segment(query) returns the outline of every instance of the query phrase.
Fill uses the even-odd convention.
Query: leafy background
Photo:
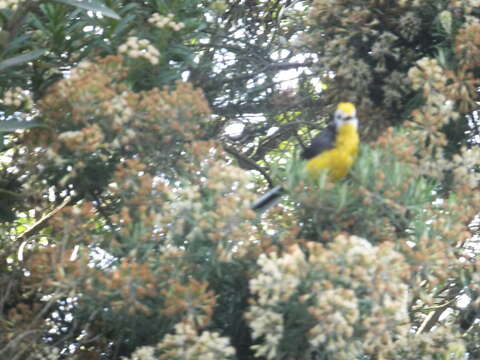
[[[7,0],[0,3],[0,358],[17,359],[410,359],[474,359],[479,357],[478,194],[478,95],[480,55],[480,4],[477,0],[213,1],[141,1]],[[338,101],[355,102],[361,124],[362,151],[349,176],[338,183],[306,178],[298,153],[326,124]],[[282,183],[287,193],[279,205],[261,216],[250,209],[251,202],[270,186]]]

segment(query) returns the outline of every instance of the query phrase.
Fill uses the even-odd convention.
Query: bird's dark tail
[[[271,207],[275,206],[280,200],[284,192],[283,186],[276,186],[270,190],[255,201],[253,203],[251,207],[256,212],[262,213]]]

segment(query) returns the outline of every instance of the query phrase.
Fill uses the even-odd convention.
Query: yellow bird
[[[326,129],[314,137],[310,145],[302,152],[301,157],[307,161],[306,164],[307,173],[313,178],[317,178],[322,171],[327,171],[329,178],[333,181],[339,180],[347,175],[357,156],[360,142],[358,131],[358,120],[355,106],[351,103],[347,102],[343,102],[338,104],[332,120]],[[254,202],[251,208],[257,211],[263,211],[278,203],[283,192],[282,186],[276,186]]]

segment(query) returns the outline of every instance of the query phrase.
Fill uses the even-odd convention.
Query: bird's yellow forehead
[[[339,110],[344,113],[351,116],[355,115],[356,111],[356,109],[354,105],[352,103],[348,102],[342,102],[337,105],[337,110]]]

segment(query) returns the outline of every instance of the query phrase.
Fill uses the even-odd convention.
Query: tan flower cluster
[[[105,108],[105,113],[111,116],[113,116],[112,125],[116,131],[117,130],[124,129],[125,126],[134,114],[134,112],[131,106],[131,102],[128,98],[124,93],[113,97],[101,105]]]
[[[188,323],[181,322],[175,325],[175,334],[167,335],[163,338],[165,339],[156,346],[160,353],[160,358],[167,360],[195,360],[199,359],[212,360],[221,360],[232,359],[235,355],[235,351],[228,338],[222,337],[217,333],[204,330],[199,335],[197,330]]]
[[[122,356],[122,360],[156,360],[159,358],[155,356],[155,348],[151,346],[143,346],[139,347],[133,352],[129,358],[123,357]]]
[[[353,86],[351,87],[362,93],[368,91],[368,87],[371,83],[373,78],[371,70],[365,61],[361,59],[347,58],[343,58],[339,57],[335,57],[331,59],[337,60],[343,62],[343,65],[338,68],[336,75],[339,76],[347,82]],[[381,67],[383,73],[383,66],[378,66]],[[349,98],[348,94],[345,98]]]
[[[445,171],[455,168],[456,180],[470,187],[476,182],[471,167],[461,165],[467,163],[456,156],[454,162],[448,161],[443,154],[443,147],[447,142],[445,134],[441,129],[452,120],[460,119],[461,114],[467,113],[476,108],[476,102],[478,95],[475,90],[478,82],[471,70],[478,66],[480,38],[478,34],[480,29],[478,24],[471,25],[465,24],[458,31],[454,39],[454,56],[456,57],[458,66],[455,70],[448,69],[441,65],[438,60],[425,57],[417,61],[415,66],[410,68],[408,75],[413,89],[420,90],[426,103],[410,112],[414,122],[407,122],[406,125],[416,142],[420,142],[424,139],[429,139],[429,149],[422,149],[423,159],[419,168],[419,172],[442,178]],[[445,10],[439,14],[439,20],[446,32],[452,30],[452,15],[449,11]],[[456,6],[468,6],[463,3]]]
[[[118,49],[119,54],[125,54],[130,57],[135,59],[139,58],[143,58],[149,61],[153,65],[157,65],[159,62],[160,52],[151,44],[149,40],[145,39],[140,39],[134,36],[130,36],[124,44],[120,45]]]
[[[381,86],[384,93],[384,101],[386,106],[391,107],[397,107],[401,106],[401,100],[404,94],[409,91],[410,85],[409,79],[402,73],[398,71],[394,71],[385,76],[385,85]]]
[[[73,151],[77,151],[82,152],[89,153],[93,152],[99,148],[103,146],[104,134],[99,126],[95,124],[86,127],[81,130],[73,131],[67,131],[63,132],[58,135],[58,139],[63,143],[65,147]]]
[[[80,246],[76,251],[74,248],[54,247],[45,247],[40,249],[28,257],[25,263],[25,269],[31,274],[23,281],[31,286],[41,286],[47,289],[54,288],[62,292],[66,295],[72,293],[77,286],[81,286],[86,277],[92,274],[88,265],[89,257],[86,247]]]
[[[11,88],[6,90],[3,97],[2,101],[4,105],[19,108],[23,105],[27,110],[31,109],[33,105],[33,101],[31,93],[19,87],[14,87],[16,88]]]
[[[407,99],[411,99],[415,89],[421,86],[423,91],[429,92],[428,85],[440,85],[441,89],[436,88],[435,111],[439,114],[443,111],[439,104],[447,104],[447,114],[443,118],[447,123],[452,117],[449,100],[455,101],[454,106],[461,113],[472,111],[478,98],[475,71],[479,64],[480,25],[473,1],[449,1],[434,9],[424,0],[408,0],[392,3],[385,1],[372,0],[360,2],[350,1],[314,0],[305,21],[309,26],[303,42],[312,49],[317,50],[321,59],[317,65],[317,72],[328,88],[322,94],[327,103],[335,103],[344,99],[355,102],[362,116],[362,126],[373,132],[378,123],[401,122],[404,109],[409,106]],[[409,80],[420,80],[406,73],[418,59],[421,52],[428,54],[424,41],[435,41],[431,35],[442,31],[437,37],[446,39],[439,46],[437,67],[426,63],[431,60],[423,59],[426,71],[435,71],[438,77],[428,73],[429,84],[417,83],[410,87]],[[428,109],[424,109],[417,117],[430,117]],[[388,75],[397,72],[395,78],[403,80],[398,84]],[[429,11],[419,11],[419,7],[423,7]],[[438,114],[435,121],[442,122]]]
[[[456,177],[458,182],[464,183],[470,186],[473,190],[478,186],[479,178],[476,170],[480,164],[480,147],[474,147],[469,149],[463,146],[459,154],[455,154],[453,158],[454,169],[454,173]]]
[[[319,296],[315,305],[310,307],[309,311],[312,316],[320,321],[309,331],[310,343],[312,346],[318,348],[325,344],[325,351],[338,354],[338,359],[346,359],[351,358],[353,354],[361,354],[360,339],[352,341],[354,330],[354,324],[358,321],[360,314],[358,310],[359,304],[354,292],[349,289],[336,288],[327,290],[315,289],[315,291],[321,291],[321,296]],[[344,354],[342,349],[348,349],[348,351]]]
[[[208,122],[210,112],[208,104],[201,91],[193,88],[191,84],[178,82],[174,90],[153,89],[138,93],[133,92],[123,83],[127,70],[122,64],[122,57],[110,57],[94,62],[83,62],[76,68],[72,70],[71,76],[55,84],[39,103],[39,108],[45,118],[50,131],[42,130],[33,131],[27,135],[26,143],[34,147],[47,144],[49,149],[44,154],[48,162],[56,166],[71,166],[77,170],[85,168],[95,158],[105,163],[106,168],[111,169],[108,162],[113,159],[112,155],[125,151],[150,156],[145,162],[152,164],[166,172],[171,172],[177,157],[171,156],[171,152],[185,145],[198,136],[202,136],[203,130]],[[41,154],[32,153],[37,163]],[[76,157],[73,162],[72,156]]]
[[[252,246],[251,239],[255,237],[256,230],[250,220],[255,217],[255,213],[249,208],[254,194],[248,189],[251,178],[244,170],[230,165],[218,159],[216,153],[220,150],[210,142],[195,142],[190,145],[188,154],[185,158],[184,170],[192,175],[192,183],[177,192],[174,207],[166,204],[158,225],[165,232],[167,243],[176,246],[181,246],[186,242],[190,244],[209,242],[214,250],[218,260],[228,262],[233,258],[247,256],[253,251],[258,251],[258,246]]]
[[[85,75],[85,73],[87,73],[91,71],[92,67],[96,66],[95,65],[92,61],[85,59],[83,59],[78,63],[76,67],[72,68],[70,71],[70,79],[75,80],[73,79],[78,79]]]
[[[421,30],[422,22],[421,18],[416,15],[414,11],[409,11],[402,15],[399,21],[399,29],[402,36],[407,40],[411,41],[419,34]]]
[[[143,111],[136,111],[136,120],[130,128],[142,134],[142,142],[154,144],[158,143],[158,132],[162,132],[163,136],[163,142],[168,149],[172,149],[171,144],[189,142],[202,137],[204,127],[209,121],[210,110],[208,103],[200,89],[194,89],[192,84],[178,81],[175,85],[175,91],[155,88],[149,91],[142,92],[138,94],[138,101],[135,106]],[[163,120],[160,123],[159,118]]]
[[[182,316],[183,320],[195,326],[195,328],[201,328],[207,325],[210,321],[216,302],[214,292],[208,290],[209,283],[205,282],[199,282],[191,278],[186,284],[171,281],[168,288],[160,291],[165,297],[165,303],[161,313],[171,317],[178,315]]]
[[[318,73],[324,83],[328,85],[322,96],[326,99],[326,103],[335,103],[344,99],[354,102],[363,116],[362,121],[363,127],[373,131],[378,123],[384,124],[389,121],[400,122],[402,113],[414,91],[407,83],[411,77],[406,74],[418,58],[430,33],[439,30],[434,27],[439,24],[448,35],[455,36],[455,51],[458,55],[453,63],[473,67],[480,57],[478,53],[478,16],[477,23],[468,23],[468,17],[474,17],[474,8],[469,1],[450,1],[438,8],[438,15],[418,11],[418,7],[429,8],[428,1],[419,0],[390,3],[386,1],[371,0],[362,2],[348,1],[314,0],[305,22],[310,25],[306,34],[303,38],[306,45],[317,50],[321,59],[316,65]],[[449,50],[442,48],[438,57],[441,61],[442,70],[439,74],[447,78],[448,83],[443,85],[450,90],[442,92],[448,99],[461,102],[460,111],[466,112],[474,107],[475,95],[475,81],[461,72],[456,74],[447,74],[447,69],[451,71],[454,66],[446,66],[445,62],[450,62],[448,56]],[[459,12],[465,14],[464,26],[455,35]],[[400,74],[400,86],[388,76],[394,71]],[[463,86],[457,87],[458,82]]]
[[[445,76],[444,71],[436,59],[425,57],[417,61],[416,66],[411,68],[408,74],[412,84],[412,87],[417,90],[421,89],[427,97],[431,95],[432,91],[439,91],[444,88],[447,81],[447,77]]]
[[[115,311],[124,311],[131,315],[136,314],[151,315],[153,310],[148,306],[143,303],[143,299],[155,296],[157,293],[157,280],[148,264],[138,262],[127,257],[124,257],[119,266],[109,273],[102,272],[97,274],[96,278],[103,286],[103,296],[111,296],[117,300],[111,300],[111,308]],[[94,289],[92,287],[90,295],[94,297],[98,295],[98,288]]]
[[[184,242],[193,243],[207,240],[211,242],[220,261],[229,261],[234,257],[240,257],[246,255],[250,248],[249,241],[244,241],[247,236],[254,233],[251,223],[243,221],[251,219],[254,215],[245,200],[241,198],[241,194],[247,191],[244,187],[239,194],[226,194],[222,196],[218,189],[209,194],[202,186],[195,185],[184,189],[179,194],[179,198],[174,208],[169,209],[172,213],[167,212],[161,220],[162,226],[168,226],[167,238],[168,242],[175,245]],[[215,182],[214,186],[220,185],[225,189],[228,183]],[[168,219],[174,219],[174,225],[167,223]],[[186,226],[191,223],[195,226]],[[209,186],[213,184],[205,184]]]
[[[478,66],[479,62],[480,52],[480,24],[476,24],[460,29],[456,37],[455,42],[455,50],[459,60],[462,66],[468,69]]]
[[[95,191],[102,191],[102,201],[84,201],[81,207],[65,210],[65,216],[59,214],[50,221],[51,228],[62,238],[66,238],[79,244],[96,245],[100,244],[114,254],[125,254],[119,266],[103,271],[90,270],[83,261],[66,262],[68,268],[58,267],[59,274],[53,273],[52,264],[57,264],[46,250],[30,258],[33,278],[38,282],[66,274],[60,284],[73,282],[71,274],[77,274],[78,283],[83,284],[86,301],[99,301],[99,295],[106,306],[127,314],[158,315],[158,309],[153,309],[145,299],[171,286],[175,293],[167,299],[165,309],[174,310],[174,306],[188,310],[188,315],[199,324],[209,320],[215,297],[202,286],[170,284],[162,275],[173,277],[174,270],[170,267],[162,273],[153,273],[149,262],[128,251],[148,242],[149,246],[159,246],[159,239],[163,240],[170,227],[159,228],[159,218],[171,224],[168,211],[160,214],[163,203],[173,195],[163,179],[156,178],[151,174],[165,174],[172,170],[171,163],[177,161],[177,151],[182,150],[187,158],[186,144],[196,136],[201,136],[204,126],[209,120],[209,107],[201,92],[189,84],[178,83],[175,90],[155,89],[135,94],[121,82],[127,73],[118,56],[90,62],[85,62],[72,71],[72,76],[57,83],[40,103],[40,107],[50,129],[27,134],[25,140],[32,148],[28,159],[39,172],[46,170],[66,174],[57,186],[85,192],[82,184],[95,184]],[[224,228],[239,231],[237,235],[224,234],[228,254],[244,229],[233,222],[236,213]],[[112,233],[98,235],[99,217],[103,219]],[[241,175],[229,170],[233,183],[238,182]],[[175,269],[183,272],[189,265],[175,263]],[[160,268],[169,266],[169,259],[166,254],[161,263]],[[43,152],[34,151],[38,144],[49,150]],[[88,173],[81,171],[92,164],[95,170]],[[183,295],[191,297],[186,305],[180,301]],[[39,281],[37,276],[46,276]],[[216,229],[209,229],[213,235]]]
[[[261,268],[258,276],[250,281],[250,289],[258,298],[257,302],[261,305],[265,305],[269,304],[274,305],[282,301],[287,301],[294,293],[300,283],[302,274],[306,269],[306,261],[305,256],[298,246],[293,246],[289,252],[280,257],[274,252],[267,254],[261,254],[257,262]]]
[[[447,95],[447,86],[449,79],[446,74],[446,71],[441,67],[436,59],[425,57],[417,61],[416,66],[409,70],[408,75],[414,89],[421,91],[425,99],[425,104],[411,112],[414,123],[407,123],[412,135],[419,139],[424,139],[429,138],[430,142],[430,149],[424,153],[431,156],[439,156],[442,147],[446,144],[445,134],[439,131],[444,125],[449,123],[452,119],[456,119],[459,115],[455,110],[454,102]],[[440,175],[442,168],[438,167],[439,163],[431,162],[424,162],[424,165],[433,165],[430,167],[421,169],[428,173],[436,173]]]
[[[409,268],[401,254],[395,251],[393,244],[386,242],[377,247],[365,240],[354,236],[338,236],[327,251],[321,246],[315,243],[309,245],[310,254],[309,261],[315,265],[316,273],[327,272],[326,280],[317,281],[313,284],[315,300],[309,311],[319,323],[311,331],[311,339],[315,344],[322,343],[340,358],[349,359],[355,354],[385,354],[392,350],[396,337],[405,335],[408,330],[408,290],[406,281],[409,277]],[[369,302],[369,310],[360,305],[360,299],[362,303]],[[344,334],[339,337],[331,335],[336,333]],[[327,290],[330,295],[325,298],[323,296]],[[340,305],[337,309],[334,305],[337,300]],[[359,338],[355,337],[359,332],[364,334]],[[340,287],[336,286],[335,280],[339,281]]]
[[[401,54],[398,53],[399,49],[395,47],[395,42],[398,41],[398,37],[394,34],[390,32],[386,31],[378,36],[375,40],[371,47],[371,56],[378,61],[376,67],[376,71],[381,73],[386,71],[386,64],[387,58],[392,57],[398,59]],[[368,71],[369,69],[365,69]]]
[[[274,359],[281,355],[282,340],[289,336],[285,323],[289,321],[287,309],[292,306],[303,306],[311,318],[302,321],[313,325],[305,329],[312,350],[320,347],[337,359],[349,359],[368,354],[386,354],[394,348],[397,336],[404,336],[408,330],[409,319],[407,311],[408,297],[406,282],[410,275],[408,266],[401,255],[395,251],[392,244],[385,243],[377,247],[370,244],[367,240],[353,236],[338,236],[327,249],[318,243],[308,243],[308,258],[296,244],[280,258],[276,253],[260,256],[258,263],[261,267],[258,275],[250,281],[251,291],[256,297],[246,315],[255,339],[263,338],[262,343],[255,346],[256,355]]]
[[[136,349],[129,358],[122,357],[122,360],[156,360],[161,358],[163,360],[195,360],[199,359],[212,360],[222,360],[233,359],[235,356],[235,351],[228,338],[222,337],[217,332],[203,331],[199,335],[197,330],[188,323],[181,322],[175,325],[175,334],[167,334],[162,341],[155,346],[143,346]]]
[[[166,27],[170,27],[173,31],[178,31],[182,30],[185,26],[183,22],[176,23],[174,20],[174,15],[170,13],[166,16],[163,16],[158,13],[154,13],[148,20],[149,23],[160,29]]]
[[[118,233],[127,238],[135,244],[148,242],[157,243],[162,235],[156,231],[156,225],[161,217],[159,210],[167,206],[168,202],[172,200],[172,191],[168,185],[161,181],[156,179],[146,171],[149,168],[137,158],[135,159],[127,159],[116,165],[114,173],[108,186],[108,193],[111,198],[119,199],[118,210],[109,217],[111,225],[116,227]],[[114,242],[110,245],[115,249],[118,247],[122,248],[122,244]],[[135,230],[140,222],[142,231]]]
[[[440,148],[436,148],[433,156],[426,151],[424,143],[424,130],[421,123],[416,125],[418,130],[413,129],[407,132],[398,133],[387,141],[388,147],[386,151],[401,154],[400,150],[410,149],[411,154],[405,153],[405,159],[419,162],[413,167],[419,174],[424,173],[441,181],[447,173],[451,182],[449,196],[445,198],[437,194],[434,203],[427,203],[423,207],[414,229],[418,227],[413,233],[411,239],[407,239],[399,248],[408,260],[412,271],[416,273],[416,280],[410,284],[410,294],[419,299],[410,311],[415,315],[415,321],[421,324],[428,324],[429,320],[424,313],[431,314],[432,308],[435,304],[444,303],[444,293],[436,297],[432,295],[453,279],[462,279],[465,272],[476,271],[472,261],[466,260],[472,257],[467,245],[472,237],[471,223],[477,214],[480,203],[480,194],[474,190],[478,185],[478,176],[475,170],[478,166],[480,154],[476,148],[470,149],[463,149],[451,159],[446,160]],[[424,338],[428,341],[428,335]],[[454,177],[449,176],[453,173]]]
[[[283,314],[272,310],[269,310],[263,307],[253,305],[250,309],[248,313],[246,313],[246,318],[249,322],[249,324],[252,329],[252,337],[255,339],[259,339],[263,337],[263,341],[259,344],[251,346],[251,349],[255,351],[255,357],[264,357],[267,359],[277,359],[279,354],[278,349],[284,335],[284,327]]]
[[[50,223],[53,229],[60,232],[60,236],[67,237],[76,243],[90,244],[91,240],[91,233],[97,226],[94,220],[97,215],[94,206],[91,202],[84,202],[75,206],[67,206],[60,211],[57,215],[50,220]]]
[[[408,44],[415,40],[421,29],[422,21],[416,13],[414,1],[405,1],[394,6],[385,1],[372,0],[361,2],[350,1],[314,0],[306,20],[310,30],[303,37],[303,43],[313,49],[317,49],[321,60],[315,69],[328,88],[322,93],[327,103],[336,103],[348,99],[356,104],[362,116],[362,127],[372,129],[374,133],[378,123],[385,123],[386,119],[396,119],[412,89],[404,84],[406,78],[405,65],[415,61],[418,55],[411,51]],[[401,72],[402,83],[397,84],[388,77],[393,71]]]
[[[258,357],[264,356],[268,359],[276,359],[278,355],[277,351],[283,336],[284,325],[283,318],[283,314],[274,310],[277,306],[288,301],[290,297],[294,294],[301,281],[302,273],[305,270],[306,262],[305,256],[298,246],[293,246],[290,251],[279,258],[277,253],[273,252],[267,255],[262,253],[257,262],[260,267],[260,271],[256,278],[250,281],[250,291],[257,296],[256,305],[252,305],[249,310],[245,315],[253,331],[252,335],[255,340],[265,336],[265,340],[261,344],[256,345],[252,348]]]

